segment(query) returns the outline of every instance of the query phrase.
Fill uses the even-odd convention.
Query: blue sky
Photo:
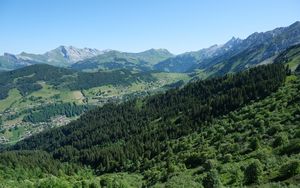
[[[188,51],[193,51],[216,44],[223,44],[233,36],[243,38],[256,31],[260,32],[270,30],[280,26],[287,26],[300,19],[300,0],[294,0],[0,0],[0,55],[4,52],[17,53],[24,51],[32,53],[43,53],[60,45],[73,45],[77,47],[88,47],[102,49],[113,49],[123,51],[137,52],[152,48],[165,48],[176,54]]]

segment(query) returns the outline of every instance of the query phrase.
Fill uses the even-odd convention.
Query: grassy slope
[[[13,105],[14,103],[20,99],[21,99],[21,96],[18,90],[17,89],[13,89],[9,91],[9,96],[4,100],[0,100],[0,112],[2,112],[6,109]]]
[[[300,63],[300,44],[298,44],[290,47],[281,53],[274,59],[274,63],[282,63],[282,62],[288,65],[289,65],[289,67],[292,71],[296,71],[295,70]]]

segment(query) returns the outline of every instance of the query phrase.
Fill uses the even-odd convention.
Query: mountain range
[[[287,27],[281,27],[270,31],[258,33],[254,33],[243,40],[238,38],[233,38],[223,45],[216,45],[194,52],[185,53],[166,60],[155,65],[155,69],[173,72],[189,72],[199,70],[208,76],[211,75],[221,75],[228,72],[235,72],[260,64],[264,64],[272,62],[275,57],[281,52],[287,48],[296,44],[300,43],[300,23],[299,21]]]
[[[64,67],[69,67],[77,70],[92,71],[96,71],[100,69],[109,70],[123,68],[142,70],[154,70],[170,72],[194,72],[199,73],[200,77],[205,78],[211,76],[223,75],[224,73],[235,72],[261,64],[272,63],[276,56],[287,48],[300,43],[300,22],[298,21],[287,27],[280,27],[270,31],[250,34],[246,39],[240,39],[234,37],[222,45],[216,45],[196,51],[183,53],[184,54],[174,55],[165,49],[152,49],[138,53],[134,53],[122,52],[114,50],[105,50],[101,51],[96,49],[86,48],[81,49],[71,46],[61,46],[43,54],[31,54],[23,52],[17,55],[6,53],[0,57],[0,70],[10,70],[34,64],[43,63]]]
[[[16,55],[7,53],[0,57],[0,70],[11,70],[35,64],[47,64],[62,67],[70,67],[78,70],[93,69],[91,70],[106,69],[126,68],[133,67],[139,67],[146,70],[151,69],[152,65],[171,57],[175,56],[168,51],[164,49],[151,49],[143,52],[137,53],[129,53],[121,52],[114,50],[105,50],[101,51],[96,49],[86,48],[82,48],[82,49],[71,46],[59,46],[58,48],[54,49],[43,54],[32,54],[24,52]]]
[[[201,78],[212,76],[222,75],[229,72],[237,72],[241,70],[261,64],[265,64],[273,62],[277,55],[289,47],[300,43],[300,22],[298,21],[287,27],[280,27],[270,31],[250,34],[246,39],[240,39],[234,37],[222,45],[216,45],[196,51],[175,55],[164,49],[151,49],[143,52],[137,53],[122,52],[114,50],[105,50],[101,51],[96,49],[86,48],[81,49],[71,46],[61,46],[43,54],[31,54],[23,52],[17,55],[6,53],[0,57],[0,70],[11,70],[34,64],[44,63],[56,66],[73,68],[77,70],[92,71],[96,71],[99,69],[109,70],[123,68],[143,70],[154,70],[170,72],[198,72]]]

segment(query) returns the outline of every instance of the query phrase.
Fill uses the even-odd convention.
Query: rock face
[[[7,70],[5,69],[10,70],[30,65],[42,63],[63,67],[67,67],[79,61],[99,55],[107,52],[110,50],[100,51],[96,49],[86,48],[81,49],[73,46],[59,46],[59,47],[43,54],[32,54],[24,52],[21,53],[17,55],[6,53],[2,56],[0,56],[0,70],[2,69]]]
[[[73,46],[59,46],[59,47],[51,51],[45,53],[44,55],[47,57],[48,57],[48,62],[55,61],[56,61],[59,59],[63,58],[68,62],[71,64],[85,59],[88,58],[99,55],[104,53],[104,51],[100,51],[96,49],[86,48],[81,49]]]

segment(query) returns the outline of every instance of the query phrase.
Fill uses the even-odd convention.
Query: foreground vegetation
[[[66,126],[33,136],[18,143],[0,154],[1,174],[6,174],[1,182],[4,187],[19,187],[19,182],[30,187],[97,187],[234,187],[259,185],[263,187],[299,186],[300,162],[300,131],[299,127],[300,119],[300,105],[299,101],[300,79],[295,75],[285,76],[289,73],[282,64],[259,67],[236,75],[229,75],[225,77],[191,83],[182,89],[172,90],[164,94],[137,100],[120,105],[108,105],[93,110],[84,115],[78,120]],[[38,162],[41,160],[49,162]]]

